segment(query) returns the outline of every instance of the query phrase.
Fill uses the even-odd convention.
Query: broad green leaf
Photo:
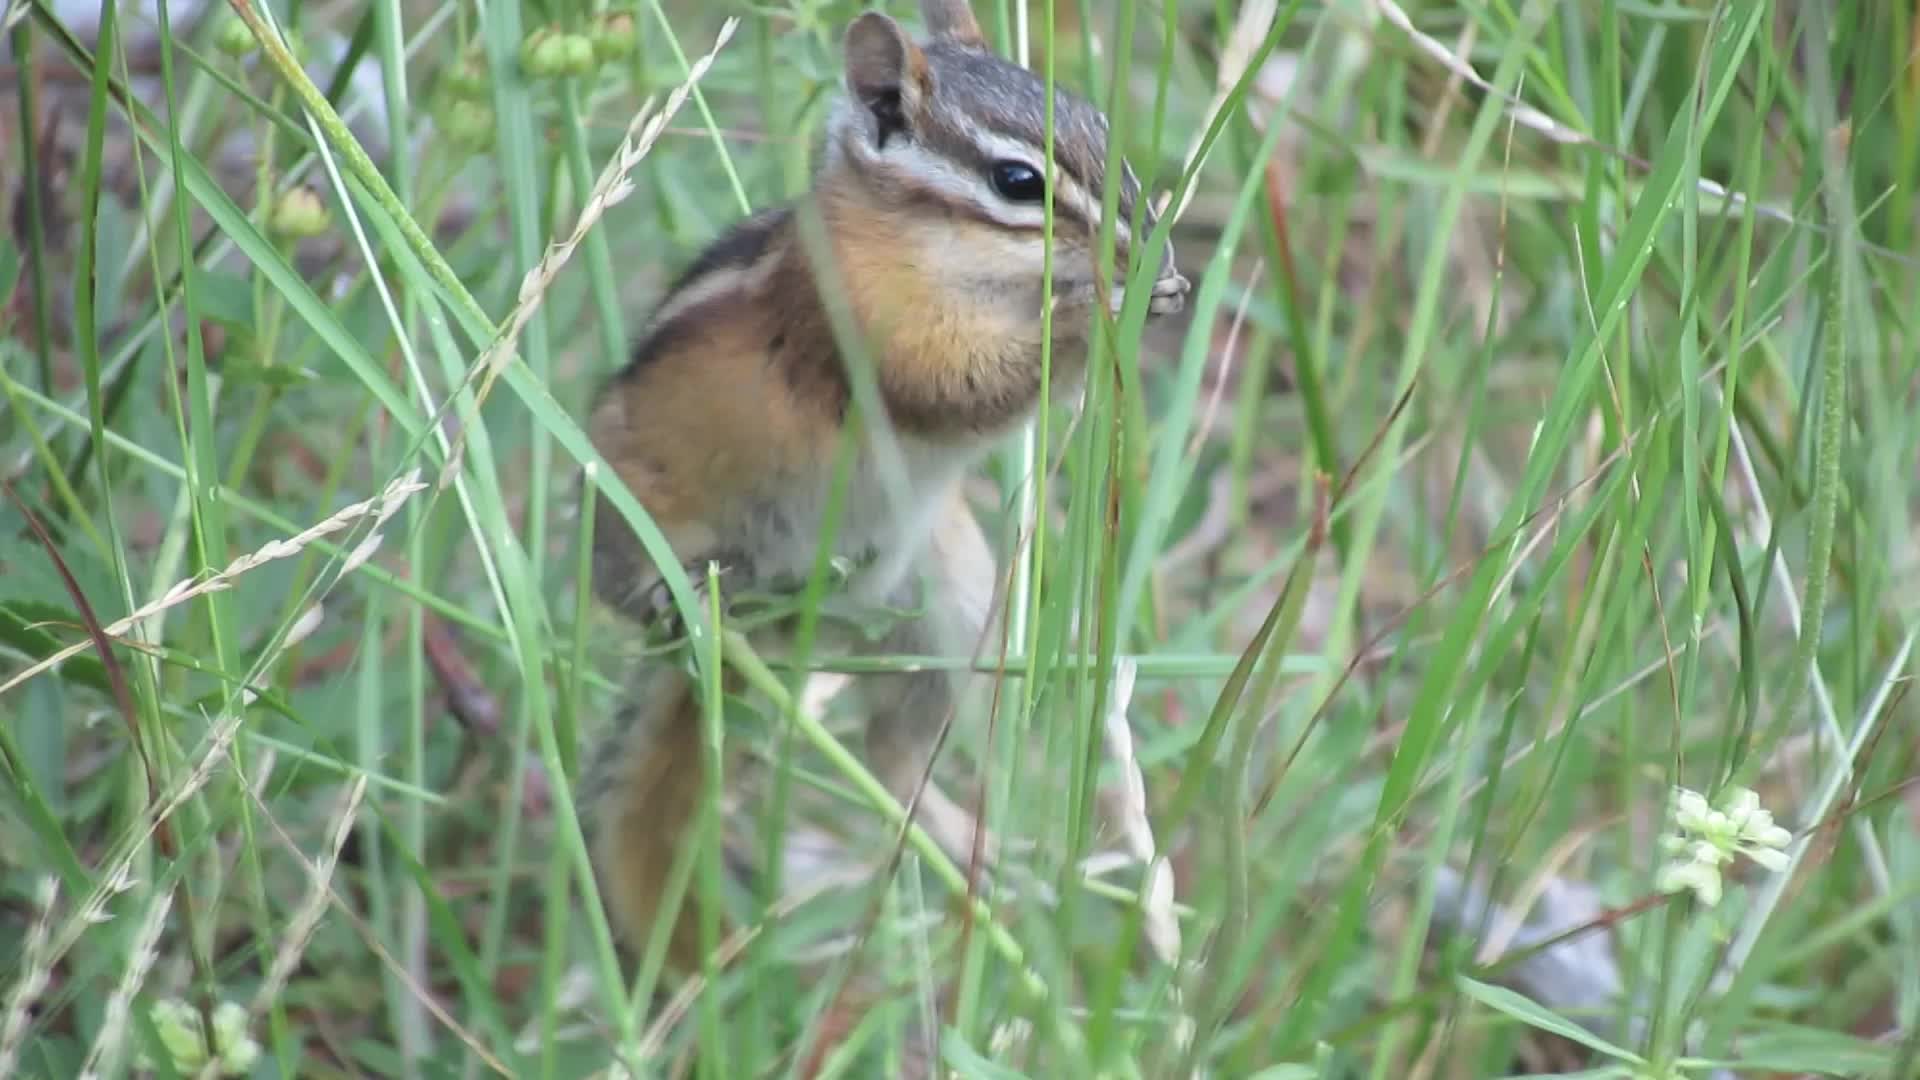
[[[1892,1063],[1894,1047],[1881,1045],[1841,1032],[1772,1021],[1768,1021],[1763,1029],[1735,1037],[1732,1068],[1809,1073],[1825,1076],[1881,1076]]]
[[[1506,988],[1481,982],[1462,976],[1457,976],[1455,982],[1462,992],[1486,1006],[1538,1029],[1556,1034],[1614,1058],[1637,1065],[1646,1063],[1639,1055],[1606,1041],[1585,1028],[1549,1010],[1521,994]]]

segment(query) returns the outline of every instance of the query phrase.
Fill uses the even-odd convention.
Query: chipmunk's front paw
[[[1176,313],[1183,309],[1186,296],[1191,288],[1190,281],[1178,273],[1155,280],[1151,290],[1147,309],[1151,315],[1164,315]],[[1116,284],[1109,295],[1109,309],[1116,316],[1120,314],[1127,295],[1124,285]]]
[[[1164,315],[1177,313],[1183,309],[1185,299],[1191,288],[1190,282],[1182,275],[1175,273],[1159,279],[1154,284],[1149,302],[1149,313],[1156,315]]]
[[[663,578],[656,582],[647,590],[644,602],[649,624],[670,637],[678,637],[684,630],[684,625],[679,608],[675,605],[671,589]],[[683,565],[683,570],[689,579],[696,601],[704,606],[707,602],[711,587],[708,566],[714,563],[718,563],[718,577],[725,579],[735,571],[736,561],[729,558],[716,556],[689,561]]]

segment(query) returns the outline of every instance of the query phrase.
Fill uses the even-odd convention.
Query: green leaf
[[[19,252],[9,237],[0,233],[0,297],[10,296],[17,281],[23,262]]]
[[[253,330],[254,319],[250,301],[251,287],[246,279],[236,274],[204,269],[196,265],[191,267],[191,284],[198,313],[232,328],[244,330]]]
[[[260,361],[256,355],[247,350],[237,348],[222,357],[219,368],[224,381],[285,390],[319,381],[320,376],[311,369],[293,364],[267,364]]]
[[[969,1078],[986,1078],[990,1080],[1026,1080],[1025,1074],[990,1061],[968,1044],[964,1038],[951,1028],[943,1030],[941,1043],[943,1060],[958,1076]]]
[[[31,681],[19,689],[24,707],[13,720],[23,766],[32,773],[49,810],[63,819],[68,811],[67,770],[69,758],[68,730],[64,721],[67,708],[61,682],[45,678]]]
[[[1554,1013],[1523,995],[1506,988],[1484,983],[1458,975],[1455,981],[1463,993],[1486,1006],[1538,1029],[1556,1034],[1614,1058],[1637,1065],[1645,1064],[1644,1058],[1604,1040],[1581,1026]]]
[[[1630,1065],[1602,1065],[1598,1068],[1583,1068],[1578,1072],[1529,1072],[1523,1076],[1514,1076],[1508,1080],[1619,1080],[1628,1076],[1634,1076],[1634,1067]]]
[[[1735,1039],[1736,1063],[1731,1066],[1743,1070],[1763,1070],[1787,1073],[1809,1073],[1826,1076],[1883,1076],[1892,1062],[1892,1049],[1840,1032],[1769,1021],[1767,1029],[1739,1036]]]
[[[80,628],[83,622],[75,612],[63,607],[35,600],[16,599],[0,601],[0,640],[36,661],[52,655],[64,647],[57,637],[44,627],[48,624],[57,624]],[[105,691],[110,689],[103,664],[95,654],[89,651],[70,657],[58,669],[58,676],[65,681]]]

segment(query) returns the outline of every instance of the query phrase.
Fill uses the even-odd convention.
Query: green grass
[[[1082,411],[1055,406],[974,488],[1014,599],[993,705],[957,717],[938,776],[1018,848],[968,913],[968,870],[911,834],[858,761],[857,716],[800,714],[807,673],[969,660],[757,656],[737,634],[705,634],[690,660],[712,686],[723,663],[745,672],[761,706],[709,697],[709,734],[763,799],[707,825],[777,854],[803,825],[881,864],[822,896],[773,872],[754,891],[723,883],[713,843],[682,871],[683,889],[723,890],[750,930],[684,981],[616,957],[573,812],[581,754],[613,709],[637,645],[588,602],[583,536],[610,523],[575,510],[586,404],[668,277],[726,224],[804,186],[854,3],[437,6],[416,2],[238,7],[270,53],[227,54],[228,8],[209,20],[14,2],[0,135],[10,225],[0,251],[0,1073],[57,1077],[167,1065],[156,1005],[245,1006],[256,1076],[461,1075],[899,1076],[932,1049],[941,1075],[1345,1077],[1920,1075],[1920,810],[1912,702],[1920,399],[1920,12],[1912,4],[1295,2],[1261,5],[977,3],[1002,50],[1104,104],[1142,181],[1184,210],[1163,222],[1196,289],[1183,319],[1148,329],[1139,288],[1103,337]],[[1715,906],[1660,889],[1674,789],[1751,788],[1794,836],[1784,873],[1737,861]],[[586,76],[534,81],[519,72],[528,32],[628,13],[638,46]],[[1518,934],[1458,902],[1463,877],[1523,915],[1543,890],[1556,907]],[[312,236],[291,235],[274,209],[304,187],[327,213]],[[586,474],[656,549],[646,514],[601,463]],[[698,626],[712,616],[679,574],[673,593]],[[582,213],[624,171],[624,197]],[[1617,995],[1576,996],[1611,971]],[[642,133],[645,100],[672,117]],[[463,62],[488,71],[458,96]]]

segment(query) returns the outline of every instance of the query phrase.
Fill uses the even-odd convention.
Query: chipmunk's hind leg
[[[706,778],[699,692],[689,677],[677,667],[665,663],[652,671],[613,724],[614,736],[596,747],[585,765],[580,801],[596,809],[587,816],[589,853],[607,913],[619,938],[635,958],[645,952],[658,921],[667,916],[667,891],[676,860],[699,813]],[[684,972],[700,963],[698,889],[691,879],[668,934],[667,963]]]

